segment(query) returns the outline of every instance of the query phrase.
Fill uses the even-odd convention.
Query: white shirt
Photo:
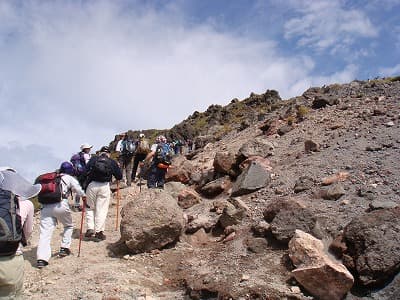
[[[116,146],[115,151],[120,152],[122,151],[122,145],[123,139],[119,140]]]
[[[71,192],[71,190],[78,195],[82,197],[83,196],[85,196],[85,193],[77,180],[77,179],[67,174],[62,173],[61,178],[62,193],[63,195],[67,195],[70,190]]]
[[[154,144],[152,144],[151,148],[151,152],[155,152],[157,148],[158,144],[156,143]]]

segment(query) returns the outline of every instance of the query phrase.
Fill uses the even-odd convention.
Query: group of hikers
[[[86,211],[86,239],[98,242],[105,240],[105,226],[111,195],[110,183],[114,177],[118,184],[122,179],[129,187],[135,179],[138,167],[141,163],[141,176],[146,176],[148,188],[164,188],[165,176],[170,165],[174,153],[166,138],[161,135],[157,137],[155,143],[150,146],[142,132],[136,141],[126,134],[122,136],[115,149],[118,153],[118,162],[110,157],[111,152],[108,146],[103,146],[96,155],[91,154],[92,145],[85,143],[81,145],[80,152],[72,156],[70,161],[63,161],[57,171],[39,175],[34,184],[30,183],[10,167],[0,167],[0,299],[13,299],[22,296],[23,280],[23,266],[22,247],[26,245],[33,228],[33,220],[34,208],[32,203],[29,199],[37,196],[41,206],[39,240],[37,250],[37,268],[41,269],[47,266],[52,255],[51,246],[52,235],[58,222],[62,223],[64,228],[60,248],[56,256],[61,258],[71,254],[72,235],[74,226],[70,207],[69,198],[74,197],[72,208],[76,210],[83,210],[82,217]],[[81,225],[80,243],[82,239],[82,223]]]

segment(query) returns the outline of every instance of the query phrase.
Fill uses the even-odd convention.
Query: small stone
[[[128,254],[127,254],[123,256],[123,259],[128,260],[130,259],[130,255]]]
[[[245,274],[243,274],[241,280],[240,279],[241,282],[248,281],[250,278],[250,276]]]
[[[393,127],[395,125],[393,121],[390,121],[384,124],[386,125],[384,126],[389,127]]]
[[[301,292],[300,288],[297,286],[293,286],[289,289],[291,289],[291,292],[296,294],[300,294]]]

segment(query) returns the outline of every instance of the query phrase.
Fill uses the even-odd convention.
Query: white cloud
[[[400,74],[400,64],[398,64],[392,67],[382,68],[379,69],[379,75],[384,77],[397,75],[398,77]]]
[[[321,0],[317,1],[305,0],[303,1],[291,1],[290,6],[296,11],[296,16],[292,18],[285,23],[285,39],[296,39],[299,46],[310,47],[318,51],[321,51],[332,48],[334,52],[342,48],[347,50],[359,37],[369,38],[378,36],[378,30],[372,23],[364,12],[360,10],[350,9],[344,7],[342,1],[336,0]]]
[[[280,54],[274,41],[253,40],[215,31],[210,24],[190,25],[185,24],[178,5],[172,5],[162,11],[157,11],[150,6],[142,7],[134,3],[111,1],[65,2],[61,1],[51,2],[34,1],[22,2],[4,1],[0,3],[0,105],[0,134],[3,144],[12,143],[3,164],[15,163],[17,169],[28,168],[29,172],[40,171],[70,157],[84,141],[94,144],[96,149],[111,140],[115,133],[130,129],[168,128],[182,120],[196,110],[203,111],[211,104],[226,104],[233,98],[244,98],[251,92],[261,93],[268,89],[277,89],[284,98],[296,95],[315,82],[311,74],[315,62],[309,57],[286,57]],[[339,79],[344,76],[340,72],[331,76]],[[26,160],[36,162],[27,167]],[[16,156],[23,155],[19,163]]]

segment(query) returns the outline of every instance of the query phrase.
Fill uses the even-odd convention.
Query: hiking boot
[[[44,260],[40,260],[42,259],[38,260],[37,261],[37,268],[40,269],[41,269],[48,265],[48,262]]]
[[[101,232],[97,232],[94,237],[95,237],[96,240],[101,241],[106,239],[106,237],[103,232],[104,231],[99,231]]]
[[[88,229],[85,234],[86,239],[87,238],[90,238],[94,236],[95,233],[94,230],[90,229]]]
[[[70,249],[61,247],[59,252],[58,255],[60,257],[64,257],[70,255],[71,253]]]

